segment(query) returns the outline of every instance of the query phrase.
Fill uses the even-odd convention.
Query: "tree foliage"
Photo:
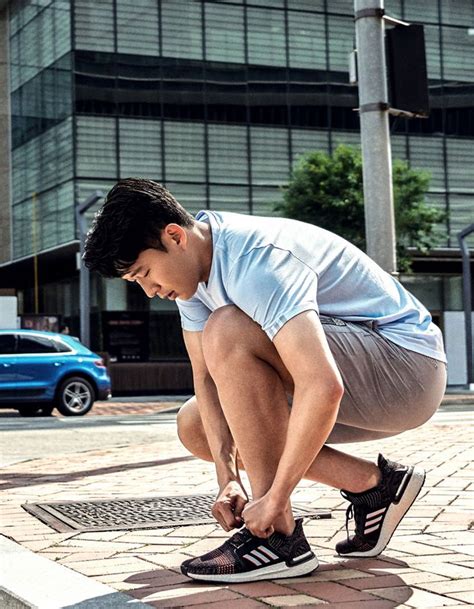
[[[366,250],[364,209],[361,153],[359,149],[340,144],[331,155],[321,152],[311,152],[301,157],[294,170],[288,186],[284,187],[283,201],[274,208],[285,216],[314,224],[332,231],[338,234],[362,249]],[[429,186],[430,174],[424,171],[410,168],[406,161],[397,160],[393,161],[393,180],[398,262],[398,271],[410,271],[410,258],[407,251],[407,245],[415,246],[420,252],[426,253],[437,244],[435,225],[444,219],[444,213],[426,203],[425,196]]]

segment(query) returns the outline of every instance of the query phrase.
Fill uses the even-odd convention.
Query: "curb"
[[[70,569],[36,554],[4,536],[0,535],[0,554],[2,558],[2,568],[0,572],[0,606],[5,609],[151,609],[151,606]]]

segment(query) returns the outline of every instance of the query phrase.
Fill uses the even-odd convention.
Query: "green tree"
[[[365,251],[366,247],[361,153],[359,149],[340,144],[331,155],[321,152],[311,152],[301,157],[294,169],[288,185],[284,187],[283,202],[276,205],[275,210],[288,217],[312,223],[337,233]],[[398,262],[398,270],[406,272],[410,270],[411,262],[407,250],[408,245],[416,247],[421,253],[426,253],[436,245],[437,239],[434,226],[445,218],[445,214],[425,202],[425,194],[429,187],[430,174],[424,171],[410,168],[406,161],[397,160],[393,161],[393,180]]]

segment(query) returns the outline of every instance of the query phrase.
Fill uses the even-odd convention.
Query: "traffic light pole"
[[[84,265],[83,257],[87,231],[87,223],[85,215],[88,210],[98,201],[104,197],[102,191],[96,191],[83,202],[77,205],[75,209],[77,226],[79,230],[80,244],[80,257],[78,265],[80,274],[80,338],[83,345],[90,347],[90,276],[89,269]]]
[[[383,0],[354,0],[358,65],[359,105],[361,131],[366,239],[368,255],[389,273],[396,274],[396,251],[391,152],[388,112],[388,98],[385,55],[383,8]]]

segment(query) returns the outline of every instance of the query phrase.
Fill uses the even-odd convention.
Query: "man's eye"
[[[148,269],[144,276],[145,277],[147,277],[150,271],[150,269]]]

